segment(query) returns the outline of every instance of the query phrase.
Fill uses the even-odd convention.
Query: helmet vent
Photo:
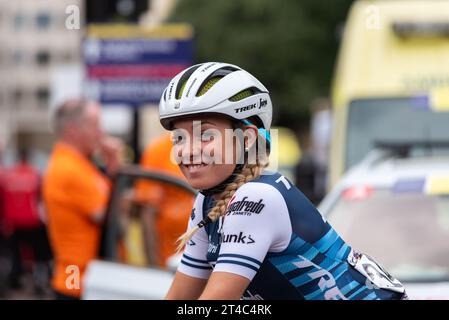
[[[222,78],[224,77],[222,76],[215,76],[217,77],[210,78],[202,85],[197,94],[197,96],[201,96],[205,94],[212,86]]]
[[[261,91],[254,87],[252,87],[241,91],[228,99],[231,100],[229,101],[236,102],[248,97],[261,92]]]
[[[180,99],[181,96],[185,87],[185,85],[190,77],[196,69],[197,69],[203,64],[199,64],[194,66],[193,66],[184,72],[184,73],[179,80],[177,86],[175,93],[175,95],[176,99]]]
[[[205,94],[216,82],[227,75],[235,71],[238,71],[239,69],[232,67],[224,67],[214,71],[208,78],[206,78],[200,87],[196,95],[197,96],[201,96]]]

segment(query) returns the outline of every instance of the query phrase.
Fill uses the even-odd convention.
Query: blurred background
[[[344,21],[351,1],[337,1],[331,8],[323,1],[288,1],[280,7],[266,0],[247,3],[239,1],[226,1],[215,3],[205,3],[201,1],[96,1],[53,1],[1,3],[1,36],[5,44],[1,52],[3,86],[1,90],[1,141],[4,151],[5,163],[12,163],[19,144],[29,145],[33,152],[33,161],[43,170],[53,142],[49,128],[48,111],[65,97],[83,92],[86,65],[95,64],[89,60],[89,53],[95,48],[84,48],[86,38],[90,39],[88,25],[106,23],[110,24],[125,23],[153,26],[173,22],[186,23],[191,29],[191,45],[184,46],[185,52],[167,53],[164,59],[172,73],[189,64],[212,60],[219,61],[230,61],[255,74],[269,87],[276,107],[275,124],[292,129],[295,134],[308,136],[312,106],[326,108],[333,69]],[[115,101],[104,103],[103,124],[108,132],[121,136],[131,145],[132,139],[133,111],[128,104],[121,104]],[[152,120],[156,98],[149,101],[139,102],[138,115],[144,126],[140,126],[138,134],[142,149],[149,138],[156,136],[160,129]],[[65,25],[78,16],[80,22],[79,29],[68,29]],[[159,75],[167,82],[171,74]],[[80,12],[72,11],[70,5],[75,5]],[[172,39],[178,37],[172,33],[166,36]],[[155,64],[160,57],[147,62]],[[97,79],[102,71],[95,70]]]
[[[28,209],[31,215],[38,212],[45,230],[45,206],[40,206],[40,183],[32,183],[34,176],[39,181],[45,174],[50,156],[57,138],[52,130],[52,119],[59,105],[70,98],[85,97],[101,102],[101,126],[105,133],[123,141],[124,166],[114,180],[104,223],[101,227],[102,240],[98,255],[85,276],[84,298],[162,298],[177,262],[176,258],[169,259],[174,249],[164,247],[165,242],[177,237],[185,224],[171,221],[170,215],[179,212],[183,219],[189,215],[194,190],[190,190],[181,176],[160,164],[168,161],[164,147],[164,132],[158,120],[158,100],[171,77],[190,65],[207,61],[223,61],[238,65],[256,76],[270,91],[274,107],[274,126],[279,135],[276,157],[277,168],[297,185],[347,240],[373,255],[398,277],[416,285],[416,298],[449,298],[449,240],[449,42],[449,1],[392,0],[388,1],[316,0],[253,1],[147,0],[0,0],[0,182],[4,206],[3,217],[14,215],[18,208],[7,204],[25,199],[17,188],[9,188],[18,177],[7,173],[24,159],[20,156],[26,151],[27,164],[36,171],[23,178],[23,185],[35,187],[36,209]],[[26,235],[13,242],[10,232],[2,236],[0,290],[4,298],[54,298],[50,283],[53,266],[51,239],[42,232],[35,238]],[[116,287],[104,282],[112,277],[118,279]],[[179,207],[167,206],[166,202],[177,202]],[[40,242],[38,250],[29,243]],[[178,223],[179,229],[168,227]]]

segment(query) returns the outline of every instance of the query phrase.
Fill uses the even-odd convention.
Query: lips
[[[202,163],[200,164],[196,164],[184,165],[184,166],[190,174],[191,173],[196,173],[200,171],[208,165],[206,164]]]

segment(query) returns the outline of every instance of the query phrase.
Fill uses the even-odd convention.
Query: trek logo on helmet
[[[243,107],[234,109],[236,113],[240,113],[251,110],[255,108],[256,108],[256,103]]]

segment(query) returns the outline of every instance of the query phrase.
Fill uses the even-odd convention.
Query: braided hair
[[[225,186],[224,191],[220,193],[220,197],[213,208],[209,211],[208,215],[195,226],[188,230],[178,238],[178,243],[177,252],[180,253],[186,244],[199,229],[216,220],[225,215],[227,206],[232,197],[241,186],[250,181],[258,178],[261,174],[264,168],[269,165],[268,159],[261,159],[258,157],[255,164],[251,164],[245,163],[241,171],[235,174],[235,178]]]

